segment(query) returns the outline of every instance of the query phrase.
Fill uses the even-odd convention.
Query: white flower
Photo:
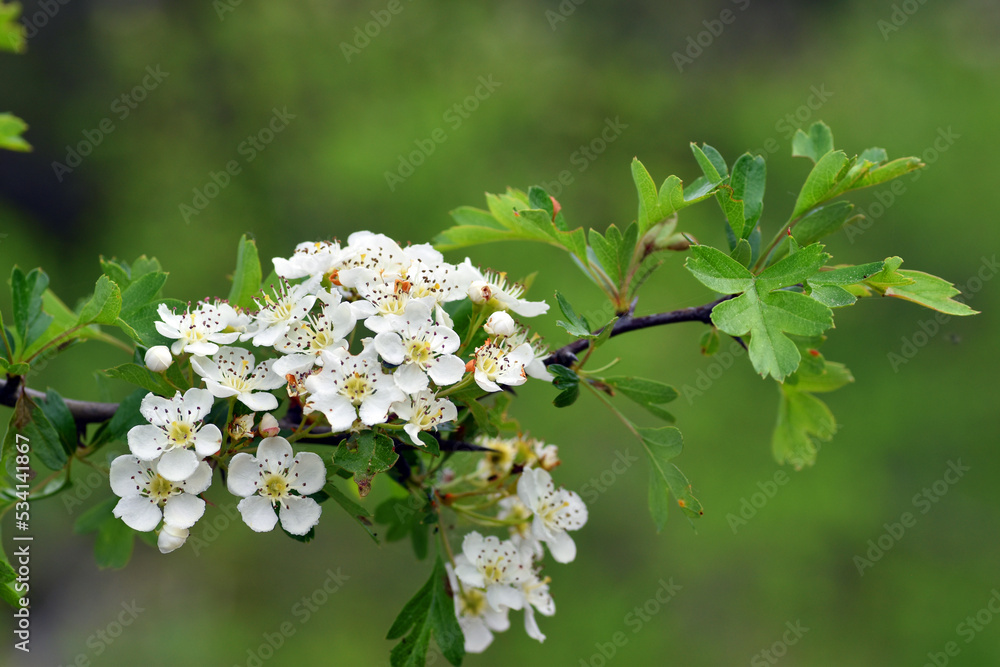
[[[512,317],[507,313],[503,311],[498,311],[490,315],[483,328],[488,334],[496,336],[512,336],[517,330],[516,324]]]
[[[270,294],[264,293],[263,301],[255,300],[260,310],[256,315],[257,328],[242,334],[241,341],[252,340],[253,345],[263,347],[272,346],[284,335],[288,332],[291,326],[305,317],[317,299],[314,292],[318,284],[314,279],[305,283],[291,286],[283,280],[277,289],[273,289],[274,299]]]
[[[158,474],[156,461],[143,461],[132,455],[122,455],[113,460],[110,469],[110,482],[113,492],[121,498],[113,510],[113,515],[123,520],[129,527],[141,532],[153,531],[161,520],[178,529],[190,528],[204,513],[205,501],[196,496],[211,486],[212,472],[207,462],[201,461],[192,475],[183,481],[171,481]]]
[[[160,552],[165,554],[173,551],[181,547],[185,542],[188,537],[190,532],[188,528],[181,528],[165,523],[158,534],[157,545]]]
[[[145,462],[159,458],[157,469],[167,480],[178,481],[188,478],[198,466],[200,460],[218,452],[222,442],[222,433],[214,424],[201,424],[212,407],[213,397],[206,389],[190,388],[182,397],[179,391],[171,400],[149,392],[140,404],[140,413],[151,424],[135,426],[128,431],[127,440],[132,454]]]
[[[157,310],[160,320],[154,322],[155,327],[161,335],[176,340],[171,346],[171,351],[175,356],[184,352],[196,355],[211,355],[217,352],[220,344],[228,344],[234,342],[240,335],[238,331],[225,332],[237,316],[235,311],[229,304],[201,302],[194,311],[187,310],[184,314],[178,314],[170,310],[165,303],[161,303]]]
[[[404,398],[403,392],[399,389],[391,376],[383,372],[374,347],[367,345],[359,355],[351,356],[345,350],[327,351],[322,352],[323,364],[322,370],[306,379],[305,384],[311,394],[305,405],[305,412],[319,411],[324,413],[333,433],[349,430],[359,416],[364,424],[370,426],[386,421],[391,404]]]
[[[474,443],[491,450],[479,458],[476,472],[478,477],[486,481],[490,481],[494,479],[508,475],[511,471],[519,450],[517,439],[491,438],[481,434]]]
[[[387,363],[398,366],[392,375],[398,387],[408,394],[414,394],[428,388],[428,376],[439,386],[450,385],[460,381],[465,372],[465,363],[452,353],[458,350],[461,342],[457,334],[451,329],[433,323],[430,306],[418,301],[409,301],[405,308],[404,315],[387,317],[388,329],[381,332],[373,340],[374,347]]]
[[[510,350],[506,345],[499,344],[489,338],[484,345],[476,349],[475,360],[475,381],[484,391],[495,392],[502,390],[499,384],[514,386],[523,384],[526,380],[525,367],[534,357],[531,346],[525,342]]]
[[[507,284],[505,273],[488,272],[482,278],[471,282],[467,290],[469,298],[475,303],[480,304],[486,303],[500,310],[511,310],[520,316],[531,317],[543,314],[548,311],[549,305],[543,301],[539,302],[531,302],[519,298],[524,294],[525,288],[517,283]]]
[[[528,579],[520,584],[521,592],[524,598],[525,624],[526,632],[531,638],[543,643],[546,637],[538,627],[534,614],[536,609],[545,616],[552,616],[555,612],[555,604],[549,592],[549,578],[541,579],[533,572]]]
[[[323,350],[331,350],[348,346],[346,338],[355,327],[356,319],[349,303],[341,301],[341,295],[324,290],[319,292],[318,298],[324,304],[319,315],[292,324],[287,332],[278,339],[274,345],[276,350],[287,355],[275,360],[273,368],[274,372],[282,376],[310,371],[317,363],[321,363],[320,354]]]
[[[366,327],[376,333],[389,330],[392,320],[387,316],[404,315],[407,304],[414,300],[424,301],[429,307],[434,305],[434,296],[415,297],[411,293],[414,284],[406,280],[398,278],[389,280],[368,271],[358,282],[356,289],[362,298],[350,304],[358,320],[363,320]]]
[[[144,359],[145,364],[148,369],[153,372],[161,372],[166,370],[171,364],[173,360],[170,349],[163,345],[157,345],[149,348],[145,354]]]
[[[230,438],[235,442],[255,436],[254,425],[254,420],[257,413],[250,413],[234,417],[230,423],[228,429]]]
[[[464,636],[466,653],[481,653],[493,642],[493,632],[505,632],[510,626],[507,608],[497,611],[487,604],[485,591],[470,587],[459,587],[452,564],[446,563],[446,569],[451,589],[454,594],[455,613]],[[469,562],[461,553],[456,559],[456,564]]]
[[[532,529],[535,539],[545,542],[556,562],[567,563],[575,559],[576,553],[576,544],[566,531],[579,529],[586,523],[588,516],[587,508],[577,493],[560,488],[556,490],[549,473],[543,469],[538,468],[525,470],[517,484],[518,495],[524,504],[534,514]]]
[[[531,575],[530,558],[521,552],[509,541],[501,541],[495,536],[484,537],[479,533],[474,531],[466,535],[463,541],[463,554],[466,560],[462,562],[456,561],[456,574],[463,584],[476,588],[485,588],[487,601],[494,610],[499,611],[503,607],[514,609],[521,609],[524,603],[524,598],[515,586],[529,579]]]
[[[322,507],[314,500],[303,496],[317,492],[325,485],[326,471],[319,455],[302,451],[292,459],[292,447],[285,438],[271,437],[261,441],[255,456],[245,453],[237,453],[230,462],[227,485],[230,492],[244,498],[237,505],[244,521],[255,532],[266,532],[272,530],[280,518],[283,529],[294,535],[304,535],[318,523]],[[280,507],[275,514],[274,504]],[[291,495],[293,490],[299,495]]]
[[[500,500],[498,504],[499,508],[497,518],[503,520],[516,520],[521,522],[517,524],[509,526],[511,542],[521,551],[529,555],[533,560],[543,558],[544,550],[540,541],[534,537],[532,529],[532,511],[525,506],[517,496],[509,496]]]
[[[288,259],[276,258],[272,259],[276,274],[280,277],[289,280],[305,277],[320,278],[330,273],[342,255],[340,245],[335,242],[324,241],[320,242],[304,242],[297,245],[292,257]]]
[[[414,260],[406,255],[397,243],[387,236],[366,231],[360,231],[351,234],[348,238],[348,244],[344,249],[344,253],[339,264],[338,279],[343,286],[356,289],[366,280],[377,279],[390,282],[399,277],[401,271]]]
[[[457,419],[457,409],[452,402],[444,398],[438,398],[428,390],[424,390],[413,396],[392,404],[391,409],[402,419],[408,421],[404,426],[404,430],[416,446],[424,447],[418,436],[421,431],[429,431],[439,425]]]
[[[240,348],[225,347],[220,349],[213,359],[194,357],[191,362],[196,372],[204,378],[208,390],[214,397],[225,398],[235,396],[253,411],[264,411],[276,409],[278,405],[277,397],[265,392],[281,387],[286,381],[271,370],[273,360],[263,361],[254,368],[254,354]]]
[[[512,349],[526,343],[531,347],[533,358],[524,366],[526,374],[530,377],[548,382],[552,382],[554,378],[548,371],[544,361],[548,354],[548,349],[536,333],[529,339],[527,329],[520,329],[505,342]]]

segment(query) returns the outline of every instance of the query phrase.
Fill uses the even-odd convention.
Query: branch
[[[637,317],[627,314],[616,321],[610,335],[612,337],[628,332],[656,326],[693,321],[711,324],[711,312],[718,304],[733,298],[738,295],[725,295],[710,303],[699,306],[680,309],[674,311]],[[558,364],[566,366],[572,365],[577,359],[577,355],[590,345],[590,341],[586,339],[578,339],[556,350],[543,360],[545,365]]]
[[[695,321],[709,324],[713,307],[737,295],[726,295],[710,303],[695,307],[685,308],[669,312],[636,317],[628,314],[617,320],[610,335],[612,337],[631,331],[657,326],[683,322]],[[98,423],[110,419],[118,409],[118,404],[65,399],[65,403],[78,424]],[[8,376],[6,380],[0,380],[0,405],[14,407],[22,391],[35,400],[44,399],[45,393],[21,386],[21,378],[17,376]],[[547,365],[556,363],[569,366],[576,360],[576,355],[588,347],[589,341],[585,339],[580,339],[566,345],[551,353],[543,362]],[[282,427],[291,428],[298,426],[300,414],[290,414],[281,423]],[[455,442],[455,449],[468,451],[477,446],[469,444]],[[313,433],[323,433],[320,429],[316,429]]]

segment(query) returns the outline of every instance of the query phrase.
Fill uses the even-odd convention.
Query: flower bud
[[[280,427],[274,416],[270,413],[265,413],[260,422],[259,431],[262,437],[273,437],[278,435],[280,431]]]
[[[250,413],[239,417],[235,417],[229,426],[229,434],[232,439],[237,442],[244,439],[253,437],[253,429],[255,413]]]
[[[189,535],[189,530],[185,528],[178,528],[169,524],[164,523],[157,540],[157,545],[161,553],[165,554],[174,551],[184,544]]]
[[[157,345],[148,349],[144,358],[146,367],[151,371],[156,372],[163,372],[172,364],[172,356],[170,351],[165,345]]]
[[[507,313],[503,311],[499,311],[491,314],[484,326],[485,331],[489,334],[504,337],[513,335],[516,331],[516,324],[512,317]]]
[[[471,283],[468,289],[468,295],[472,302],[476,304],[482,304],[488,302],[493,296],[492,290],[489,284],[484,281],[478,280]]]

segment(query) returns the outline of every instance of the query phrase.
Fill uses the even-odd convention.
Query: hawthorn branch
[[[711,313],[715,306],[735,296],[727,295],[707,304],[666,312],[636,317],[629,313],[617,320],[610,335],[612,337],[636,330],[683,322],[694,322],[711,323]],[[120,404],[66,399],[65,403],[79,426],[106,421],[115,414]],[[25,387],[20,376],[7,376],[6,380],[0,380],[0,405],[14,407],[22,393],[35,401],[46,398],[43,392]],[[547,365],[556,363],[569,366],[576,360],[576,355],[589,347],[589,340],[580,339],[555,350],[543,361]],[[291,429],[298,426],[301,414],[290,412],[280,423],[282,427]],[[454,449],[467,451],[478,446],[470,443],[454,442]],[[313,433],[323,433],[319,428]]]
[[[683,322],[701,322],[705,324],[711,324],[711,314],[714,307],[723,302],[733,298],[738,295],[725,295],[714,301],[700,306],[685,308],[667,312],[635,317],[630,313],[619,318],[613,326],[610,337],[614,337],[627,332],[658,326]],[[586,339],[578,339],[556,350],[543,360],[545,365],[558,364],[570,367],[577,359],[577,355],[589,347],[590,341]]]

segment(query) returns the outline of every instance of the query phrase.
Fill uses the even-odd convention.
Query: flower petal
[[[182,448],[174,448],[164,453],[160,458],[157,464],[157,470],[161,476],[169,481],[176,482],[184,480],[193,474],[198,467],[199,461],[198,457],[193,451]]]
[[[190,528],[203,516],[206,504],[204,500],[188,493],[184,493],[168,498],[163,509],[163,518],[165,523],[180,528]]]
[[[465,362],[455,355],[448,354],[438,357],[428,368],[428,373],[433,381],[439,386],[444,386],[456,383],[461,380],[465,373]]]
[[[293,450],[290,444],[285,438],[279,437],[270,437],[262,440],[258,447],[256,456],[258,463],[262,463],[266,469],[270,472],[276,473],[289,467],[292,461]]]
[[[250,528],[256,532],[267,532],[272,530],[277,523],[278,518],[270,502],[266,499],[257,495],[242,499],[237,507],[241,514],[244,521]]]
[[[259,490],[262,466],[254,457],[247,453],[238,453],[232,459],[229,466],[227,484],[228,491],[237,496],[246,497],[251,496]]]
[[[195,449],[198,455],[203,458],[217,453],[221,447],[222,439],[222,434],[219,428],[213,424],[206,424],[198,431],[195,443]]]
[[[282,528],[293,535],[305,535],[314,526],[318,523],[322,511],[320,506],[314,499],[290,496],[281,501],[279,512]]]
[[[125,498],[139,495],[141,490],[148,485],[148,474],[149,466],[142,463],[137,457],[130,455],[123,455],[114,459],[111,464],[109,477],[112,490],[116,495]]]
[[[165,432],[158,426],[146,424],[133,427],[128,431],[127,439],[130,450],[136,457],[142,460],[153,460],[160,456],[167,442]]]
[[[288,480],[290,487],[303,496],[314,493],[322,489],[326,482],[326,470],[322,459],[319,455],[309,452],[300,452],[295,458],[289,469]]]
[[[552,532],[546,543],[555,561],[561,563],[569,563],[575,559],[577,549],[574,540],[564,531],[561,530]]]
[[[169,553],[177,549],[183,545],[189,535],[189,530],[186,528],[179,528],[165,524],[159,533],[157,541],[157,545],[160,552],[164,554]]]
[[[516,610],[522,609],[524,605],[524,597],[519,591],[508,585],[494,584],[488,587],[486,593],[487,601],[493,609],[498,611],[505,607]]]
[[[196,494],[202,493],[210,487],[212,480],[213,471],[207,462],[201,461],[192,475],[186,479],[175,484],[185,490],[187,493]]]
[[[417,365],[411,363],[397,368],[393,374],[396,385],[404,392],[411,395],[415,394],[428,388],[428,378],[426,373]]]
[[[277,398],[273,394],[262,392],[255,393],[243,393],[239,394],[238,399],[253,411],[257,412],[274,410],[278,407],[279,403]]]
[[[160,523],[162,512],[156,503],[150,499],[139,496],[124,497],[118,502],[113,510],[113,515],[121,519],[132,529],[142,532],[152,531]]]

